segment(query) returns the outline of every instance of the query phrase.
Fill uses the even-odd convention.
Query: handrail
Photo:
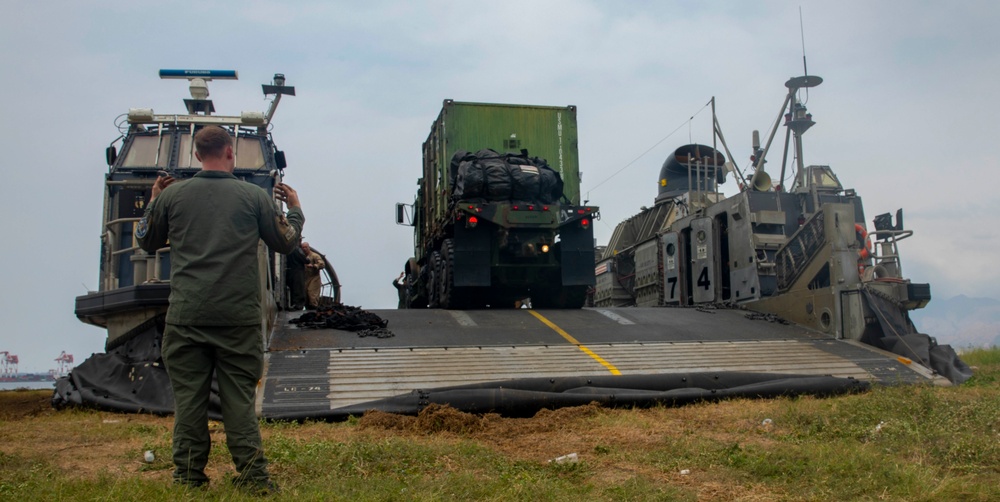
[[[116,256],[129,252],[135,251],[141,249],[139,246],[133,246],[131,247],[117,250],[112,252],[112,256]]]
[[[873,237],[877,239],[891,239],[894,241],[902,240],[913,235],[913,230],[875,230],[868,233],[868,237]]]
[[[156,250],[154,254],[154,276],[152,280],[163,282],[170,282],[168,281],[164,281],[160,278],[162,270],[161,263],[161,253],[170,251],[170,246],[166,246]]]
[[[903,230],[885,229],[883,230],[874,230],[868,234],[868,238],[874,238],[876,242],[871,251],[871,256],[874,266],[872,270],[872,274],[878,269],[897,278],[903,278],[903,274],[899,251],[898,250],[898,242],[913,235],[913,230]]]
[[[120,218],[107,222],[105,226],[110,230],[112,225],[123,223],[129,223],[141,221],[141,217],[131,217],[129,218]]]
[[[155,184],[155,180],[139,179],[132,180],[111,180],[105,181],[106,185],[119,186],[130,186],[134,185],[139,186],[144,186],[148,185],[151,186]]]

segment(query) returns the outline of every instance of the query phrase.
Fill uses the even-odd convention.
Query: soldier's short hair
[[[230,147],[234,144],[232,138],[227,131],[218,126],[205,126],[196,133],[194,138],[196,151],[202,158],[209,157],[220,157],[224,152],[226,147]]]

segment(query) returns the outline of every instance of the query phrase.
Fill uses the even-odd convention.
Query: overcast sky
[[[747,166],[753,128],[765,133],[780,110],[786,78],[803,74],[799,11],[802,7],[809,72],[826,80],[810,92],[807,104],[817,123],[805,136],[805,163],[832,165],[843,183],[863,197],[867,218],[903,207],[913,237],[901,243],[904,273],[916,282],[930,282],[936,298],[961,294],[1000,298],[998,199],[997,111],[1000,107],[1000,3],[993,1],[768,1],[530,1],[337,2],[325,1],[159,2],[4,2],[0,31],[4,196],[0,198],[2,241],[0,349],[20,355],[22,371],[46,371],[63,349],[81,359],[103,349],[104,331],[78,322],[73,313],[75,297],[97,288],[105,147],[119,135],[113,120],[131,107],[149,107],[160,113],[180,113],[187,82],[157,79],[159,68],[236,69],[241,80],[210,82],[211,96],[220,115],[267,108],[259,86],[281,71],[298,94],[281,102],[274,123],[274,138],[289,160],[285,180],[299,191],[307,218],[305,236],[331,259],[343,284],[344,302],[370,309],[395,307],[396,295],[390,283],[412,252],[412,228],[394,225],[394,202],[412,202],[420,169],[420,147],[444,100],[577,106],[583,191],[604,217],[596,226],[598,243],[606,243],[614,226],[654,200],[659,167],[669,152],[688,141],[711,142],[710,115],[703,105],[715,95],[720,124],[740,167]]]

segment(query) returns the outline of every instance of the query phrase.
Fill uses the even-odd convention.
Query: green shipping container
[[[443,214],[450,192],[448,171],[451,158],[456,151],[465,150],[474,152],[480,149],[489,148],[501,153],[526,149],[530,155],[546,159],[551,167],[561,174],[564,184],[564,196],[577,206],[580,201],[580,186],[576,110],[575,106],[560,107],[459,102],[446,99],[424,145],[424,179],[433,182],[437,199],[431,203],[436,218]]]

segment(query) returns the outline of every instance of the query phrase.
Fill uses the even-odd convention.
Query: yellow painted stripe
[[[621,372],[612,364],[605,360],[585,346],[561,328],[534,310],[528,310],[532,315],[550,328],[555,331],[572,344],[576,346],[582,351],[598,362],[609,370],[612,375],[621,375]]]

